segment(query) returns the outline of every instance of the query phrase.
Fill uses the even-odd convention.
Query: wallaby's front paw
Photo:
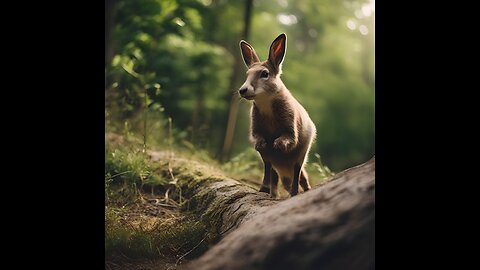
[[[292,150],[294,143],[293,141],[288,139],[282,138],[281,137],[276,139],[275,140],[273,144],[273,148],[281,151],[286,153]]]
[[[255,143],[255,149],[258,151],[262,151],[266,149],[267,145],[267,144],[264,139],[258,139]]]

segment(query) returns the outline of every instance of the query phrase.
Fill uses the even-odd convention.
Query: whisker
[[[246,99],[240,97],[240,98],[239,102],[244,103],[248,103]]]

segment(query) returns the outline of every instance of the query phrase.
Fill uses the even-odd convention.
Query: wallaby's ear
[[[270,47],[269,56],[268,60],[276,70],[276,73],[279,73],[281,70],[281,64],[283,61],[285,55],[286,49],[286,34],[282,33],[273,41]]]
[[[260,62],[259,58],[252,46],[245,41],[241,39],[240,43],[241,53],[245,63],[248,68],[254,63],[259,62]]]

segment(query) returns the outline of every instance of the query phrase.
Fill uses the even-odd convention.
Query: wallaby
[[[292,95],[286,87],[280,78],[282,71],[282,64],[286,51],[286,36],[283,32],[271,43],[268,60],[261,62],[253,47],[244,40],[240,41],[241,54],[248,69],[246,81],[239,90],[240,96],[248,100],[253,100],[251,111],[251,128],[250,139],[261,156],[264,164],[264,176],[262,185],[259,191],[269,193],[273,198],[277,198],[277,186],[279,176],[285,189],[293,196],[297,195],[299,183],[305,192],[311,188],[304,166],[312,143],[316,136],[316,128],[306,111]]]

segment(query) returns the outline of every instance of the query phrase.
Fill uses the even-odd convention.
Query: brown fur
[[[269,59],[263,62],[259,62],[253,47],[244,41],[239,42],[245,62],[248,68],[247,75],[247,80],[240,90],[243,97],[254,100],[251,111],[251,140],[256,150],[260,153],[265,166],[264,178],[260,191],[270,193],[272,197],[277,197],[277,186],[278,178],[282,179],[282,184],[292,196],[297,195],[299,183],[305,191],[311,188],[308,180],[308,176],[303,167],[311,145],[316,135],[316,129],[307,112],[291,94],[280,79],[280,75],[282,71],[281,66],[286,49],[286,36],[282,33],[272,44],[270,48]],[[262,77],[264,72],[268,72],[268,78]]]

